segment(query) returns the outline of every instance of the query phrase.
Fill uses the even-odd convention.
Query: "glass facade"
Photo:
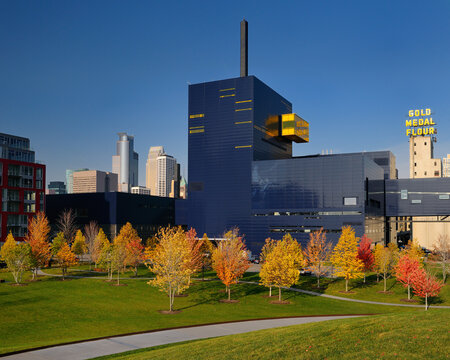
[[[309,237],[309,232],[324,227],[333,239],[338,237],[342,225],[353,225],[360,236],[364,232],[366,219],[378,216],[377,212],[370,210],[377,200],[369,198],[366,180],[382,180],[385,172],[368,157],[361,154],[292,158],[292,140],[281,135],[283,114],[292,114],[292,104],[254,76],[250,76],[193,85],[189,86],[189,117],[188,121],[189,151],[189,197],[185,205],[180,205],[180,209],[186,208],[184,219],[179,220],[196,229],[198,234],[206,233],[209,237],[221,237],[226,230],[237,226],[245,237],[247,245],[252,252],[259,252],[266,237],[281,238],[287,231],[295,234],[296,239],[304,243]],[[287,115],[284,120],[302,119],[297,116]],[[383,221],[376,231],[383,237]],[[306,127],[306,122],[299,124]]]
[[[222,237],[223,232],[237,226],[244,235],[248,248],[257,255],[267,237],[281,239],[284,234],[290,233],[305,247],[311,232],[322,227],[328,232],[327,238],[336,243],[340,235],[342,226],[349,225],[355,229],[357,237],[366,234],[375,242],[386,243],[396,235],[389,225],[390,219],[402,216],[441,214],[450,215],[450,179],[403,180],[396,180],[397,174],[394,155],[389,151],[366,152],[350,154],[318,155],[292,158],[292,141],[303,142],[309,140],[309,124],[293,113],[291,103],[253,76],[249,76],[192,85],[189,86],[188,144],[189,192],[188,199],[176,202],[176,223],[195,228],[200,237],[205,233],[210,237]]]

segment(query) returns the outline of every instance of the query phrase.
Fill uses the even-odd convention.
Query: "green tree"
[[[63,232],[58,232],[56,236],[53,240],[52,242],[51,249],[53,255],[56,256],[57,254],[61,249],[64,244],[68,242],[67,241],[64,236]]]

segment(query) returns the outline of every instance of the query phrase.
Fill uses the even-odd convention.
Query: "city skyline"
[[[47,181],[64,180],[65,170],[83,168],[111,171],[111,161],[118,131],[136,136],[135,151],[145,155],[151,146],[162,145],[180,162],[183,176],[187,175],[187,84],[239,76],[239,21],[244,17],[250,22],[249,73],[257,76],[295,104],[294,111],[310,122],[311,142],[302,146],[294,145],[294,155],[307,155],[329,150],[338,153],[391,149],[396,157],[401,179],[408,177],[408,138],[405,134],[405,120],[410,109],[431,108],[438,126],[436,157],[443,158],[450,150],[450,142],[448,138],[450,106],[446,98],[450,88],[450,71],[446,65],[450,60],[450,49],[445,40],[450,32],[450,4],[440,1],[425,5],[419,2],[378,2],[374,5],[356,2],[311,4],[303,2],[297,4],[279,3],[266,14],[257,10],[269,5],[265,2],[233,3],[226,5],[206,3],[154,5],[141,3],[125,4],[98,1],[87,4],[14,2],[0,4],[0,43],[6,55],[0,57],[0,116],[3,132],[30,138],[39,160],[47,165]],[[139,185],[145,185],[145,156],[140,157]],[[166,14],[170,14],[171,26],[165,29]]]

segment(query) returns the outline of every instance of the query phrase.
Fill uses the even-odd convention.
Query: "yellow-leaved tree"
[[[231,302],[231,293],[230,286],[237,283],[239,278],[242,276],[249,267],[248,253],[247,253],[245,245],[238,233],[238,229],[234,229],[224,234],[224,240],[219,241],[218,245],[214,250],[212,256],[212,262],[213,268],[216,272],[218,277],[226,287],[226,291],[228,295],[228,300],[221,300],[227,302]]]
[[[31,248],[29,244],[25,243],[17,243],[14,238],[11,232],[10,232],[7,237],[5,242],[1,248],[0,253],[0,257],[6,264],[8,269],[11,273],[16,281],[16,285],[20,285],[22,280],[22,275],[24,271],[28,269],[31,264]]]
[[[332,244],[326,240],[326,234],[322,227],[319,231],[315,231],[310,233],[310,239],[308,243],[307,247],[305,251],[305,256],[307,260],[308,264],[312,271],[317,277],[317,288],[321,287],[320,286],[320,276],[325,275],[326,271],[324,271],[324,264],[328,259],[331,252]]]
[[[267,238],[264,245],[261,250],[260,257],[260,262],[261,266],[265,263],[268,255],[273,249],[275,246],[277,242],[276,240],[269,238]],[[272,290],[273,284],[263,284],[267,287],[269,287],[269,297],[272,297]]]
[[[203,280],[204,280],[204,276],[205,270],[210,269],[212,264],[212,254],[215,248],[213,244],[209,239],[206,233],[205,232],[202,238],[200,241],[201,241],[200,251],[202,255],[201,259],[202,279]]]
[[[357,257],[358,253],[358,239],[355,235],[354,229],[350,226],[343,226],[341,235],[337,244],[332,252],[331,261],[335,269],[335,274],[336,276],[345,278],[345,291],[348,292],[348,280],[363,277],[363,270],[364,266],[362,261]]]
[[[380,243],[375,246],[374,259],[374,266],[377,272],[377,278],[379,273],[383,276],[384,284],[384,292],[388,291],[387,290],[387,279],[392,271],[398,259],[398,247],[397,250],[390,246],[385,247],[383,244]]]
[[[276,286],[279,290],[279,297],[278,301],[281,302],[281,287],[289,287],[296,283],[300,274],[300,270],[305,264],[300,244],[289,234],[286,234],[281,241],[277,241],[274,247],[267,255],[264,262],[261,267],[260,275],[261,281],[265,286]]]
[[[417,239],[415,239],[409,243],[408,244],[405,249],[410,259],[416,259],[421,263],[423,263],[423,261],[425,254]]]
[[[81,230],[77,230],[73,244],[71,249],[78,257],[80,261],[82,256],[83,255],[87,252],[86,237],[82,234]]]
[[[146,264],[149,268],[156,276],[155,280],[151,280],[147,283],[157,287],[162,291],[168,294],[169,298],[169,312],[173,312],[173,306],[175,294],[183,291],[189,287],[189,279],[193,271],[187,266],[190,261],[190,251],[184,231],[179,227],[167,227],[160,229],[157,235],[157,243],[153,249],[148,248],[146,251]]]
[[[102,228],[100,228],[97,235],[94,240],[94,243],[93,248],[91,254],[91,261],[95,263],[95,267],[97,267],[100,260],[102,256],[102,252],[105,246],[108,246],[110,243]]]

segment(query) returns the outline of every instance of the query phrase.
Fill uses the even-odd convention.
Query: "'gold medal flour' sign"
[[[406,131],[406,135],[411,137],[420,136],[433,135],[437,133],[435,126],[437,124],[433,120],[431,116],[431,109],[418,109],[416,110],[409,110],[409,119],[406,120],[406,125],[407,129]]]

